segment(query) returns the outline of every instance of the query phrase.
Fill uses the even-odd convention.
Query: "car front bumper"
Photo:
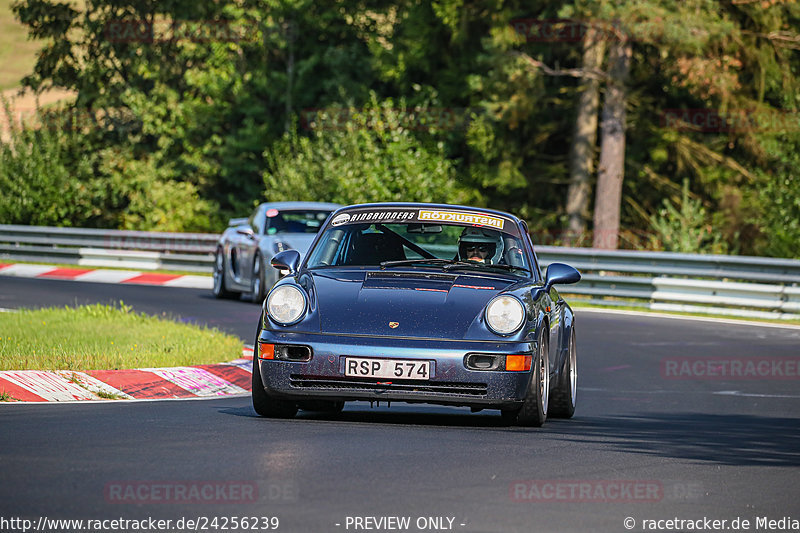
[[[266,392],[273,397],[295,400],[353,400],[443,404],[484,408],[512,408],[520,405],[525,396],[532,371],[476,370],[466,367],[467,354],[483,354],[499,356],[510,354],[534,354],[536,346],[533,342],[454,341],[433,339],[413,339],[398,337],[377,337],[278,332],[263,330],[259,338],[259,344],[310,346],[312,355],[310,361],[265,360],[259,358],[259,347],[255,347],[254,353]],[[431,362],[429,380],[419,380],[352,377],[345,375],[345,360],[348,356],[387,359],[426,360]]]

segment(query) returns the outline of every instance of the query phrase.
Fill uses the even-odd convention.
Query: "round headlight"
[[[296,322],[302,318],[306,308],[306,299],[304,293],[298,288],[292,285],[282,285],[272,290],[267,300],[267,311],[270,317],[276,322],[283,325],[288,325]]]
[[[486,321],[491,330],[496,333],[505,335],[510,334],[518,330],[523,324],[525,317],[525,310],[523,304],[517,299],[511,296],[506,295],[502,295],[495,298],[487,305],[486,312]]]

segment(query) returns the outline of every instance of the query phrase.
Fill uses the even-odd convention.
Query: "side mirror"
[[[577,283],[581,278],[579,271],[573,267],[562,263],[553,263],[547,266],[545,287],[547,291],[555,284],[568,284]]]
[[[236,233],[242,235],[251,239],[255,239],[255,234],[253,230],[249,227],[245,227],[247,228],[240,228],[236,230]]]
[[[300,262],[300,254],[297,250],[291,249],[279,253],[274,256],[271,261],[271,266],[279,270],[285,270],[292,274],[296,273]]]

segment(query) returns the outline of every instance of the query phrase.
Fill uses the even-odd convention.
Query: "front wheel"
[[[259,321],[259,326],[255,341],[253,359],[251,391],[253,407],[257,414],[264,417],[279,418],[293,418],[297,412],[298,408],[295,403],[271,397],[265,390],[261,376],[258,354],[258,340],[263,319],[263,314]]]
[[[567,355],[560,377],[559,383],[553,394],[550,416],[558,418],[570,418],[574,415],[576,403],[577,381],[577,352],[575,338],[575,331],[573,325],[571,332]]]
[[[500,411],[505,422],[522,426],[541,427],[545,422],[547,415],[549,399],[549,343],[545,328],[545,324],[539,334],[539,339],[537,343],[538,348],[532,363],[531,378],[529,382],[523,404],[521,408]]]
[[[215,254],[213,276],[213,286],[212,290],[213,294],[216,298],[225,299],[233,298],[236,294],[230,291],[226,290],[225,285],[226,284],[225,273],[226,268],[224,252],[222,248],[218,248]]]
[[[251,286],[251,300],[255,303],[261,304],[266,296],[266,287],[264,267],[264,263],[262,255],[260,253],[256,256],[253,267]]]

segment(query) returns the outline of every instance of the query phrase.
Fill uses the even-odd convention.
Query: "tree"
[[[796,190],[793,172],[798,131],[787,118],[796,117],[800,91],[800,4],[789,2],[723,2],[719,0],[588,0],[488,3],[482,0],[315,2],[311,0],[247,0],[237,3],[194,4],[179,0],[154,3],[143,0],[67,5],[54,0],[26,0],[13,8],[35,36],[49,40],[27,85],[39,89],[53,84],[78,91],[75,111],[93,122],[75,137],[81,151],[60,151],[66,173],[90,190],[94,179],[114,186],[114,192],[97,200],[102,216],[89,215],[86,224],[160,225],[170,210],[189,224],[201,223],[205,212],[209,229],[263,197],[265,168],[274,176],[291,176],[311,193],[339,194],[322,168],[352,171],[375,189],[371,192],[354,188],[344,197],[391,196],[400,191],[421,191],[431,183],[427,175],[411,176],[397,189],[382,182],[395,172],[431,172],[437,183],[457,183],[452,201],[466,190],[470,202],[507,210],[526,218],[537,239],[582,228],[592,207],[593,168],[599,172],[594,211],[612,217],[609,230],[601,217],[593,228],[599,239],[606,230],[623,247],[654,247],[651,222],[665,203],[683,205],[682,178],[689,179],[686,195],[734,253],[793,254],[800,230],[774,215],[793,216],[794,204],[785,198]],[[343,138],[340,131],[294,131],[286,138],[287,126],[326,110],[368,108],[372,93],[378,102],[403,102],[405,136],[400,144],[375,140],[373,131]],[[341,146],[368,158],[369,164],[357,171],[353,161],[320,162],[308,149]],[[441,127],[407,127],[418,107],[432,114],[459,118]],[[225,38],[198,39],[195,31],[222,26],[242,29]],[[305,165],[315,178],[295,177],[286,163],[274,168],[277,160]],[[605,64],[603,47],[618,45],[621,33],[630,45],[611,52],[618,59]],[[269,197],[293,194],[280,180],[270,183]],[[162,215],[142,213],[141,206],[161,200]],[[196,204],[197,209],[182,210],[164,200],[169,197]],[[594,145],[603,104],[600,164]],[[362,169],[371,167],[383,180],[369,181]],[[592,30],[600,34],[593,51],[588,45]],[[417,167],[406,155],[420,157]]]
[[[444,155],[441,144],[425,145],[412,135],[405,120],[407,111],[403,102],[398,110],[390,100],[380,103],[375,98],[366,109],[333,109],[328,112],[321,110],[310,125],[315,130],[310,138],[298,135],[296,131],[289,132],[266,153],[268,165],[263,178],[271,201],[290,200],[324,200],[344,204],[387,201],[407,201],[464,203],[469,199],[468,192],[457,184],[453,165]]]
[[[594,162],[596,145],[600,96],[600,76],[586,76],[578,99],[574,130],[570,150],[570,179],[566,202],[566,212],[568,219],[568,243],[577,244],[586,230],[586,221],[590,216],[589,212],[592,180],[594,172]],[[600,71],[605,54],[606,32],[590,24],[584,35],[582,68],[584,72]]]
[[[620,208],[625,162],[626,113],[627,95],[626,85],[630,68],[632,49],[625,34],[618,39],[613,40],[610,46],[608,80],[602,114],[601,128],[602,132],[596,191],[595,196],[593,248],[615,249],[618,247],[620,217]]]

